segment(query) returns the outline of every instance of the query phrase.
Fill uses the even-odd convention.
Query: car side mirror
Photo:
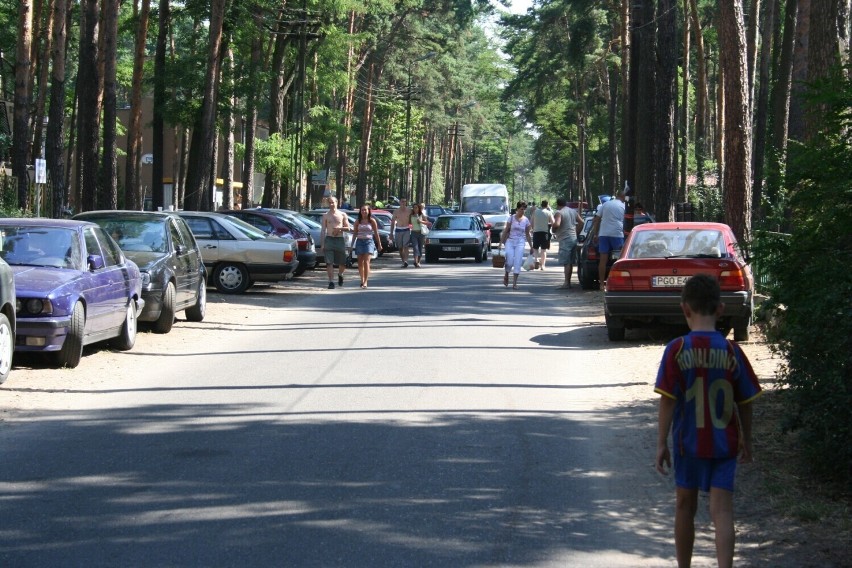
[[[486,223],[485,225],[486,229],[491,230],[493,227],[492,223]]]
[[[177,244],[175,248],[175,251],[177,256],[181,256],[187,253],[187,249],[188,250],[186,246],[182,244]]]
[[[87,265],[91,271],[97,270],[104,267],[105,263],[103,257],[99,255],[88,255],[87,260]]]
[[[577,239],[578,241],[578,243],[582,243],[585,241],[586,237],[586,235],[579,235]]]

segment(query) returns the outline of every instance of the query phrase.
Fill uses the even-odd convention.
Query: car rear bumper
[[[302,271],[313,269],[317,264],[317,253],[310,251],[300,251],[298,254],[299,270]]]
[[[253,281],[272,282],[276,282],[284,280],[290,277],[299,263],[294,263],[289,265],[276,264],[270,265],[258,265],[260,264],[249,265],[246,267],[249,273],[249,277]]]
[[[670,320],[683,321],[683,315],[680,305],[681,299],[680,290],[660,292],[648,292],[620,291],[614,292],[606,291],[604,300],[606,316],[628,319],[633,318],[640,319],[655,318],[663,320]],[[748,291],[722,292],[721,300],[724,305],[722,317],[745,317],[750,318],[752,313],[752,293]]]
[[[442,244],[436,245],[426,245],[425,250],[427,255],[434,256],[441,258],[453,258],[476,257],[482,254],[482,245],[478,244],[464,244],[462,245]],[[449,248],[458,248],[461,249],[457,251],[451,250],[446,250]]]

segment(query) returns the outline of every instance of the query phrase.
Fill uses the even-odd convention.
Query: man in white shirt
[[[624,196],[623,191],[619,191],[615,199],[611,199],[600,206],[595,214],[592,231],[599,225],[600,229],[595,238],[598,246],[599,260],[599,287],[603,288],[606,277],[606,269],[611,251],[622,249],[624,242],[624,235],[623,224],[625,211]]]
[[[531,217],[532,225],[533,247],[538,266],[541,270],[545,270],[547,252],[550,248],[550,228],[554,221],[554,217],[545,199],[541,203],[541,207],[535,210]]]
[[[558,210],[554,216],[553,228],[559,247],[558,251],[557,264],[564,267],[565,282],[559,289],[567,289],[571,287],[571,281],[573,270],[573,259],[577,241],[578,232],[581,231],[584,223],[577,210],[567,206],[567,201],[563,198],[557,198],[557,205]]]

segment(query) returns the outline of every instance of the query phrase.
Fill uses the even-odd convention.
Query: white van
[[[475,213],[480,213],[491,226],[491,240],[493,244],[500,241],[501,235],[509,219],[510,212],[508,188],[502,184],[490,184],[478,183],[476,184],[467,184],[462,187],[461,194],[460,212]]]

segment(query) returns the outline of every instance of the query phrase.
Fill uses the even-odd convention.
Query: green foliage
[[[852,82],[840,74],[811,90],[811,108],[820,110],[822,128],[808,143],[791,147],[786,186],[793,188],[790,197],[790,212],[795,221],[790,239],[776,243],[774,252],[778,262],[771,268],[779,281],[772,298],[774,304],[785,307],[783,321],[777,332],[778,347],[787,361],[782,383],[787,387],[788,428],[800,431],[809,463],[821,474],[850,482],[852,469],[852,390],[852,289],[852,241],[852,177],[848,166],[852,141]]]
[[[275,179],[280,180],[286,179],[292,172],[292,158],[294,150],[292,141],[282,137],[279,133],[275,133],[265,140],[256,139],[255,146],[255,154],[256,164],[259,171],[264,171]]]

